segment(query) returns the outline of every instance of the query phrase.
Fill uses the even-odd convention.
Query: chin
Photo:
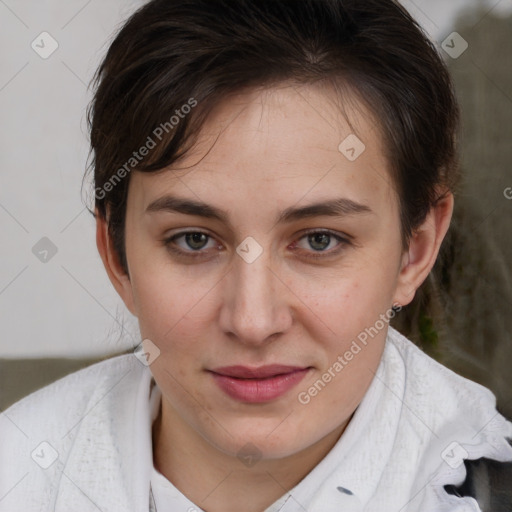
[[[315,443],[316,439],[308,443],[304,435],[304,430],[298,426],[280,425],[282,418],[270,418],[262,422],[256,427],[253,419],[248,419],[241,424],[223,424],[228,433],[224,432],[221,438],[205,437],[214,447],[228,455],[243,458],[247,455],[255,458],[274,459],[281,459],[295,454]]]

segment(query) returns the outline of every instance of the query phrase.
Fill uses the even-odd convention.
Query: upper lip
[[[266,378],[282,374],[286,374],[306,369],[308,367],[291,366],[287,365],[274,364],[258,367],[253,367],[239,366],[241,365],[221,367],[211,370],[213,372],[222,375],[237,378]]]

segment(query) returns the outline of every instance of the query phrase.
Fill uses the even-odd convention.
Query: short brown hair
[[[179,160],[193,144],[209,112],[228,95],[245,89],[292,81],[303,84],[325,81],[338,82],[356,93],[379,121],[400,204],[402,238],[406,244],[415,228],[421,224],[442,190],[453,190],[458,178],[458,162],[456,146],[459,112],[450,77],[443,61],[432,43],[403,7],[392,0],[152,0],[133,14],[122,27],[112,43],[93,80],[96,90],[88,111],[96,205],[99,215],[108,220],[109,232],[123,268],[127,272],[124,236],[126,202],[130,169],[147,172],[159,170]],[[137,150],[150,146],[142,159]]]

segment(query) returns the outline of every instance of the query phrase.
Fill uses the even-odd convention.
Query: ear
[[[128,309],[134,316],[137,316],[133,298],[133,294],[132,285],[129,276],[123,269],[117,253],[114,248],[112,240],[108,231],[108,225],[106,219],[103,218],[96,209],[95,213],[96,221],[96,243],[98,251],[100,255],[109,278],[114,287]]]
[[[434,265],[440,249],[441,244],[448,230],[453,212],[454,200],[452,192],[446,192],[432,207],[422,225],[416,229],[411,238],[408,249],[403,255],[394,302],[404,306],[412,301],[417,290],[427,277]]]

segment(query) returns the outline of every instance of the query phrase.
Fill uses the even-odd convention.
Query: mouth
[[[282,365],[269,365],[257,368],[251,368],[243,366],[233,366],[218,368],[214,370],[208,370],[211,374],[215,383],[228,396],[238,401],[249,403],[259,403],[272,401],[284,395],[294,387],[304,378],[312,367],[302,367]]]

